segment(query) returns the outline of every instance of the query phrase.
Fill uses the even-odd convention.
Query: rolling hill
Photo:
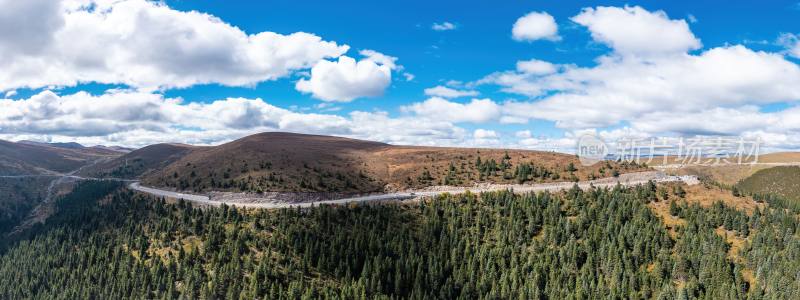
[[[582,168],[574,155],[535,151],[515,150],[398,146],[381,143],[337,137],[276,132],[269,132],[250,136],[225,144],[213,147],[193,148],[180,158],[161,169],[144,174],[143,183],[147,185],[193,191],[298,192],[371,192],[437,185],[471,185],[477,182],[542,182],[586,179],[643,169],[635,165],[625,165],[610,162]],[[138,150],[120,158],[135,154]]]
[[[751,176],[746,178],[736,185],[742,192],[756,194],[772,194],[791,201],[800,202],[800,167],[794,166],[779,166],[758,171]]]
[[[123,153],[106,149],[102,149],[93,147],[84,147],[77,144],[66,146],[32,142],[12,142],[0,140],[0,175],[28,175],[58,173],[65,173],[76,170],[81,167],[93,161],[103,158],[111,158],[122,155]]]
[[[176,161],[199,147],[182,144],[154,144],[130,152],[111,160],[98,163],[81,170],[80,175],[92,177],[107,177],[131,179],[140,177],[154,171],[159,170]]]

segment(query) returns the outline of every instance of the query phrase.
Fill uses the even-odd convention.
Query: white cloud
[[[461,87],[465,84],[461,81],[457,80],[447,80],[445,83],[446,86],[453,87]]]
[[[479,140],[484,139],[495,139],[499,138],[499,137],[498,133],[492,130],[480,129],[476,129],[473,134],[474,138]]]
[[[606,44],[622,55],[659,55],[675,53],[680,54],[690,50],[699,49],[701,45],[700,40],[695,37],[684,20],[670,20],[664,11],[650,12],[638,6],[631,7],[627,6],[623,8],[609,7],[585,8],[580,14],[572,18],[573,21],[588,28],[594,40]]]
[[[443,120],[422,119],[417,116],[391,117],[384,112],[353,112],[345,116],[311,113],[299,113],[271,105],[260,99],[231,98],[218,100],[209,103],[187,102],[179,98],[169,98],[153,93],[119,90],[97,95],[82,92],[66,95],[59,95],[50,91],[44,91],[29,98],[18,100],[0,99],[0,139],[14,140],[47,138],[55,142],[64,141],[75,141],[87,144],[110,144],[132,146],[141,146],[161,142],[177,142],[195,144],[216,144],[263,131],[285,131],[343,136],[401,144],[440,145],[462,145],[473,137],[463,129]]]
[[[518,61],[516,65],[517,71],[528,74],[539,75],[544,75],[554,73],[558,70],[555,65],[551,63],[545,61],[534,59],[524,61]]]
[[[742,46],[731,46],[722,48],[714,48],[700,54],[663,57],[652,57],[647,61],[609,57],[601,57],[597,66],[588,68],[570,67],[561,72],[545,76],[531,76],[520,73],[509,72],[494,74],[484,79],[482,83],[490,82],[503,86],[505,91],[543,98],[534,102],[509,102],[504,111],[513,116],[542,119],[556,121],[557,126],[565,128],[578,128],[610,126],[650,112],[663,111],[689,112],[718,107],[735,107],[748,104],[766,104],[800,100],[800,68],[795,64],[786,60],[779,54],[753,51]]]
[[[518,138],[526,139],[524,138],[531,138],[532,136],[532,134],[530,130],[523,130],[521,131],[517,131],[514,135]]]
[[[44,50],[41,46],[52,43],[53,37],[52,33],[64,25],[64,19],[61,13],[61,3],[48,0],[32,0],[28,1],[0,0],[0,20],[0,57],[10,58],[19,55],[27,54],[31,55],[40,53]]]
[[[468,103],[464,104],[450,101],[439,97],[433,97],[423,102],[401,107],[401,111],[410,112],[426,119],[445,121],[454,123],[467,122],[481,123],[490,121],[496,119],[501,115],[500,106],[490,99],[473,99]]]
[[[477,96],[479,93],[473,90],[459,90],[440,85],[432,88],[428,88],[424,90],[425,95],[430,96],[440,97],[447,98],[457,98],[462,97]]]
[[[396,65],[397,58],[383,54],[373,50],[367,49],[359,51],[360,55],[364,56],[364,60],[371,61],[375,62],[376,64],[383,65],[389,67],[389,69],[393,70],[399,67],[402,68],[402,67]]]
[[[587,27],[595,41],[608,44],[614,51],[596,58],[595,66],[555,65],[534,60],[519,62],[516,70],[493,73],[472,84],[496,84],[505,92],[529,96],[528,100],[506,101],[501,108],[501,121],[534,119],[554,121],[558,128],[577,130],[625,126],[624,133],[638,136],[716,134],[766,135],[770,137],[774,148],[800,148],[800,121],[787,121],[800,119],[800,109],[794,108],[800,100],[800,66],[786,58],[783,52],[756,51],[741,45],[730,45],[707,49],[693,54],[701,45],[684,20],[671,20],[662,12],[648,12],[639,7],[586,9],[572,20]],[[775,112],[763,112],[764,106],[771,104],[787,105],[793,108]],[[792,35],[785,35],[779,40],[789,49],[796,44]],[[613,137],[620,135],[623,131],[600,131]]]
[[[394,64],[397,59],[371,50],[365,50],[360,53],[366,57],[357,62],[355,59],[345,56],[340,56],[337,62],[324,60],[319,61],[311,70],[311,77],[307,79],[301,79],[296,84],[296,90],[306,93],[310,93],[314,97],[324,101],[332,101],[349,102],[356,98],[381,96],[391,82],[391,72],[398,67]]]
[[[10,98],[16,95],[17,95],[17,91],[15,90],[11,90],[5,93],[5,98]]]
[[[537,101],[506,102],[503,111],[507,116],[551,120],[560,128],[586,128],[612,126],[650,113],[669,111],[683,113],[697,112],[719,107],[730,108],[800,100],[800,67],[784,58],[781,54],[752,50],[740,45],[712,48],[696,55],[687,52],[698,47],[699,43],[683,20],[669,20],[663,12],[648,12],[639,7],[612,8],[603,7],[595,9],[586,9],[573,19],[587,26],[596,40],[611,45],[615,52],[596,58],[597,66],[579,67],[572,65],[553,66],[536,60],[518,63],[517,71],[498,72],[479,80],[478,84],[498,84],[504,91],[530,96]],[[617,22],[637,25],[635,30],[613,30],[625,27]],[[658,41],[650,41],[655,37],[673,41],[665,44]]]
[[[297,70],[309,68],[321,59],[338,57],[348,51],[348,46],[325,41],[313,34],[299,32],[286,35],[269,32],[249,34],[211,15],[194,11],[176,11],[159,2],[140,0],[110,1],[23,1],[1,0],[4,8],[0,14],[0,90],[57,86],[71,86],[88,82],[128,85],[137,88],[149,89],[183,87],[207,83],[215,83],[231,86],[250,86],[260,82],[284,77]]]
[[[785,47],[787,54],[796,58],[800,58],[800,38],[797,34],[787,33],[782,33],[778,39],[778,44]]]
[[[512,30],[512,36],[514,40],[521,41],[531,41],[543,39],[555,41],[560,39],[557,32],[558,28],[554,18],[546,12],[531,12],[520,18],[514,23]]]
[[[500,117],[499,122],[502,124],[524,124],[528,123],[529,119],[524,117],[514,116],[505,115]]]
[[[444,22],[440,23],[433,23],[431,27],[433,30],[438,31],[445,31],[454,30],[458,27],[454,24],[449,22]]]

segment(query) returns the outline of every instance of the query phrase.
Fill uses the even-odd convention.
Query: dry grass
[[[776,152],[774,153],[761,154],[757,156],[759,157],[743,155],[740,163],[739,157],[732,156],[726,159],[720,159],[721,163],[726,161],[730,164],[748,163],[752,162],[765,163],[791,163],[800,162],[800,152]],[[695,163],[710,164],[717,160],[713,158],[694,158],[671,156],[654,158],[648,162],[648,165],[655,166],[681,164],[690,164]]]
[[[748,239],[738,236],[736,231],[726,230],[722,225],[714,231],[727,242],[730,246],[728,253],[728,258],[735,261],[740,263],[744,263],[745,258],[740,255],[742,250],[747,240]]]
[[[685,199],[672,199],[668,201],[651,202],[648,205],[655,214],[660,217],[669,233],[672,238],[679,238],[675,229],[679,226],[684,226],[686,221],[669,213],[669,205],[670,201],[685,201],[689,204],[698,204],[704,207],[708,207],[712,205],[717,201],[721,201],[727,205],[751,214],[756,207],[764,208],[765,204],[757,203],[750,197],[736,197],[732,195],[730,191],[722,189],[718,187],[700,184],[691,186],[682,185],[687,193]],[[727,242],[731,246],[726,256],[733,261],[744,263],[745,258],[741,254],[743,249],[748,241],[748,238],[738,236],[735,231],[728,231],[721,226],[714,231]],[[746,281],[752,285],[756,282],[752,271],[746,268],[742,270],[742,275]],[[679,280],[674,283],[679,287],[686,282]]]
[[[148,185],[172,187],[180,190],[209,191],[286,192],[342,192],[351,193],[389,191],[443,184],[446,177],[451,185],[468,186],[478,182],[510,183],[515,181],[513,175],[514,167],[522,163],[530,163],[557,175],[547,178],[538,178],[537,181],[552,181],[585,180],[591,177],[608,177],[612,175],[610,167],[620,173],[642,171],[642,167],[612,163],[585,167],[581,166],[576,156],[550,152],[515,150],[401,146],[336,137],[282,133],[264,133],[246,137],[224,145],[196,149],[160,170],[144,177],[143,182]],[[499,164],[507,154],[512,168],[482,179],[475,164],[478,157],[483,161],[494,160]],[[431,180],[421,180],[423,173],[430,173]],[[577,169],[570,173],[567,166],[571,163]],[[451,164],[456,170],[450,170]]]
[[[733,196],[730,191],[714,186],[709,186],[700,184],[698,185],[690,186],[686,187],[687,194],[686,199],[688,204],[697,203],[704,207],[709,207],[718,201],[722,201],[726,205],[744,211],[750,215],[756,207],[764,208],[765,204],[755,202],[751,197],[745,196],[739,197]]]
[[[574,177],[580,180],[587,180],[591,177],[610,177],[612,171],[600,163],[588,167],[582,166],[576,156],[550,152],[518,150],[431,147],[422,147],[401,146],[397,147],[388,147],[375,152],[369,165],[385,168],[386,183],[396,185],[400,188],[417,188],[426,186],[414,180],[426,170],[430,172],[433,178],[440,184],[441,179],[447,176],[451,163],[456,167],[456,175],[462,186],[468,186],[480,181],[498,183],[514,183],[514,179],[504,179],[502,170],[495,176],[488,177],[481,180],[475,163],[478,158],[485,162],[492,159],[499,163],[506,155],[511,158],[507,161],[513,166],[507,172],[512,173],[515,166],[524,163],[530,163],[538,167],[543,167],[557,175],[557,179],[545,179],[539,181],[567,181]],[[622,173],[644,170],[644,168],[622,166],[615,163],[608,163],[615,169]],[[577,170],[572,173],[566,170],[570,162]]]
[[[768,163],[787,163],[800,162],[800,152],[775,152],[777,153],[772,153],[761,155],[758,160],[759,162]]]
[[[670,173],[678,175],[696,175],[710,178],[718,182],[729,185],[733,185],[761,170],[775,167],[775,164],[791,164],[795,163],[800,164],[800,152],[779,152],[760,155],[757,160],[757,164],[748,164],[755,161],[755,157],[746,158],[740,163],[735,159],[730,159],[730,163],[726,164],[710,165],[696,165],[688,164],[679,168],[672,168],[665,170]],[[675,157],[666,157],[666,161],[663,159],[656,159],[648,164],[652,166],[675,165],[679,164],[683,161]],[[714,159],[703,159],[702,163],[711,163]]]
[[[669,201],[660,201],[658,202],[650,202],[648,205],[655,214],[660,217],[665,226],[669,234],[672,238],[676,238],[677,236],[676,228],[679,226],[683,226],[686,222],[682,219],[675,216],[672,216],[669,212]]]
[[[676,199],[672,198],[670,201],[684,201],[689,204],[696,203],[703,207],[709,207],[720,200],[726,205],[744,211],[750,215],[756,207],[764,208],[766,204],[756,202],[750,197],[745,196],[739,197],[733,196],[730,191],[711,185],[699,184],[690,186],[682,185],[686,193],[686,197],[682,199]],[[684,221],[669,214],[669,201],[649,202],[648,206],[660,217],[668,228],[684,224]],[[667,187],[674,185],[670,183]]]
[[[679,169],[671,170],[668,172],[676,175],[696,175],[700,177],[706,177],[718,182],[728,185],[733,185],[742,180],[752,175],[758,171],[772,167],[769,165],[751,165],[744,164],[740,165],[730,165],[708,166],[687,166]]]

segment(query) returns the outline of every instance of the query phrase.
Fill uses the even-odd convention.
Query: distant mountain
[[[48,146],[61,148],[72,149],[78,149],[85,148],[84,146],[78,143],[73,142],[59,143],[48,143],[25,140],[21,140],[23,141],[18,141],[17,143],[29,145]]]
[[[53,143],[40,142],[27,140],[23,140],[16,143],[21,144],[46,147],[51,147],[67,149],[86,149],[86,151],[96,151],[102,153],[108,154],[121,153],[126,153],[130,152],[135,149],[118,146],[109,146],[99,145],[88,147],[81,144],[75,142]]]
[[[612,176],[615,170],[619,173],[641,169],[637,166],[625,166],[614,163],[600,164],[589,168],[581,167],[576,156],[549,152],[517,150],[398,146],[375,142],[338,137],[277,132],[269,132],[250,136],[225,144],[213,147],[196,147],[170,155],[160,155],[161,163],[155,163],[158,159],[145,163],[143,169],[154,170],[141,173],[144,184],[193,191],[304,192],[370,192],[436,185],[470,185],[476,182],[508,183],[534,181],[540,182],[573,180]],[[159,164],[167,164],[163,169],[149,168]],[[134,154],[143,148],[116,160],[119,166],[119,161]],[[168,161],[180,156],[174,163]],[[136,171],[125,175],[137,175]]]
[[[12,142],[0,140],[0,176],[15,175],[33,175],[69,173],[96,162],[120,156],[121,152],[82,146],[76,143],[43,143],[27,141],[17,142]],[[53,185],[53,181],[57,177],[0,177],[0,235],[9,230],[29,215],[32,209],[42,202],[51,192],[56,193],[69,191],[69,184]]]
[[[156,144],[128,152],[112,160],[87,167],[80,172],[79,174],[94,177],[136,178],[163,168],[199,147],[181,144]]]
[[[92,147],[92,148],[117,152],[124,153],[128,153],[136,149],[130,148],[118,146],[111,146],[97,145]]]
[[[0,140],[0,175],[18,175],[33,174],[66,173],[77,169],[95,160],[107,157],[114,157],[122,154],[118,152],[82,147],[75,147],[76,144],[69,143],[56,145],[52,144],[32,142],[12,142]]]

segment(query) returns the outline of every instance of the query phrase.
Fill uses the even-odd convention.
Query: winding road
[[[281,208],[308,207],[322,205],[332,205],[362,202],[404,200],[434,196],[445,193],[458,194],[469,192],[477,193],[504,190],[512,190],[516,192],[533,192],[548,191],[555,192],[571,188],[576,184],[583,189],[593,187],[612,187],[618,184],[625,186],[632,186],[646,183],[651,180],[658,182],[683,182],[690,185],[697,184],[698,180],[693,176],[669,176],[660,171],[651,171],[623,174],[616,178],[606,178],[589,181],[528,184],[481,184],[470,187],[436,186],[423,189],[381,194],[311,202],[282,202],[267,198],[248,198],[238,199],[234,201],[213,199],[206,195],[202,195],[178,192],[143,186],[138,181],[119,178],[105,178],[83,177],[74,175],[78,170],[66,174],[54,175],[18,175],[0,176],[0,178],[47,177],[57,177],[48,189],[66,179],[85,180],[111,180],[129,182],[128,188],[136,191],[155,196],[183,200],[204,205],[219,206],[223,204],[241,207],[271,209]],[[43,204],[47,203],[52,192],[48,190],[48,197]]]
[[[612,187],[618,184],[625,186],[632,186],[646,183],[651,180],[658,182],[683,182],[690,185],[697,184],[698,180],[693,176],[669,176],[657,171],[623,174],[616,178],[605,178],[596,180],[579,182],[567,182],[532,184],[486,184],[469,187],[454,187],[446,186],[432,187],[420,190],[399,192],[321,201],[296,203],[278,202],[265,198],[250,198],[243,201],[221,201],[212,199],[209,196],[176,192],[142,186],[139,182],[133,182],[129,185],[129,189],[156,196],[184,200],[205,205],[218,206],[224,204],[240,207],[272,209],[281,208],[308,207],[322,205],[330,205],[377,201],[404,200],[432,196],[445,193],[456,194],[468,192],[478,193],[511,189],[516,192],[560,191],[571,188],[577,184],[581,189],[586,189],[592,186],[599,187]]]

